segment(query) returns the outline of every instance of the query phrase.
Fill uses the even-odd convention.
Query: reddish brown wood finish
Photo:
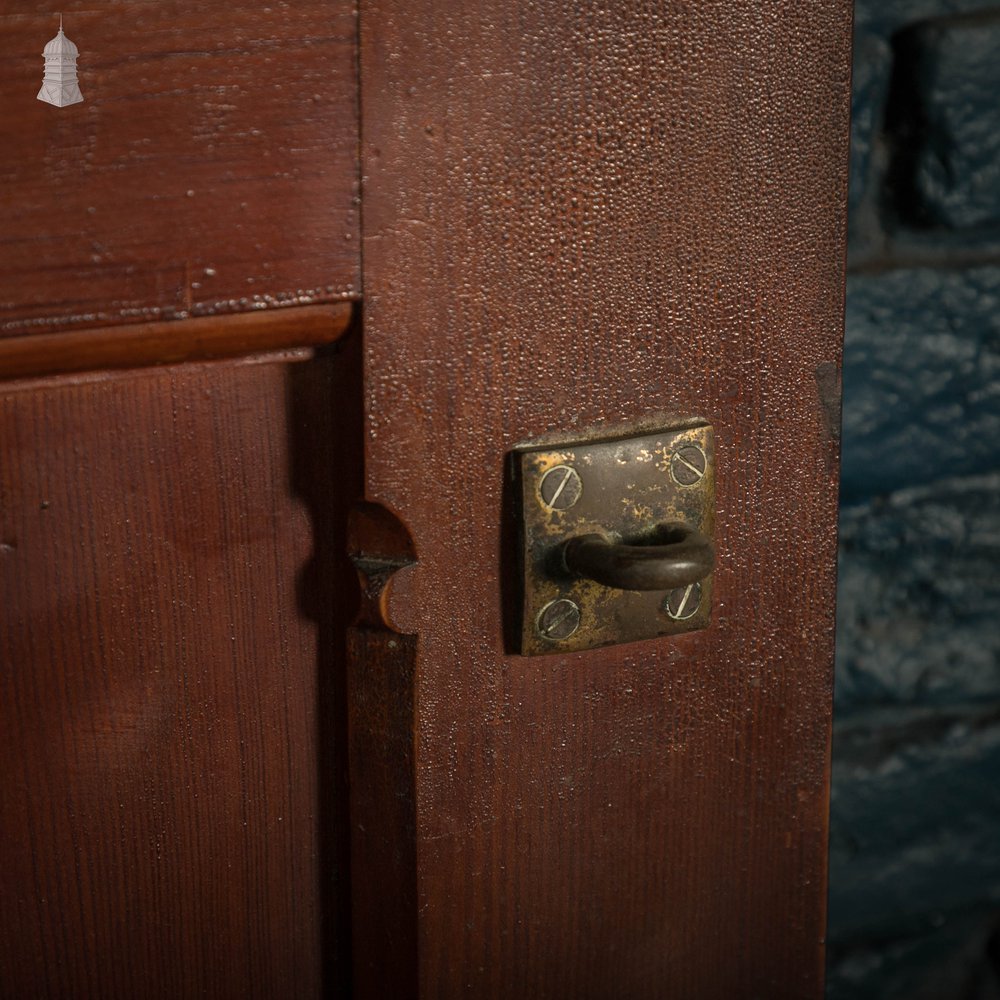
[[[0,391],[0,992],[3,998],[300,998],[341,994],[349,979],[344,668],[344,628],[354,615],[356,580],[344,554],[346,513],[359,487],[357,341],[353,338],[314,360],[310,351],[139,372],[7,384]]]
[[[349,739],[352,901],[353,926],[359,931],[354,941],[354,987],[358,996],[410,996],[418,976],[418,922],[414,747],[416,636],[398,632],[388,613],[387,599],[416,560],[406,528],[383,507],[361,502],[352,513],[349,530],[349,550],[363,587],[358,617],[348,636]]]
[[[5,56],[0,63],[0,174],[0,336],[66,328],[240,311],[256,306],[326,301],[358,295],[356,14],[347,0],[270,5],[214,4],[201,0],[63,5],[67,34],[80,48],[79,73],[85,103],[58,109],[36,99],[43,71],[42,48],[59,27],[51,4],[17,0],[0,14]]]
[[[822,988],[838,450],[823,394],[841,350],[851,7],[848,0],[587,4],[485,0],[473,5],[376,0],[363,6],[361,46],[368,495],[407,523],[419,561],[387,609],[402,631],[418,634],[411,722],[395,738],[413,740],[414,838],[396,818],[416,879],[415,979],[379,926],[355,926],[356,966],[376,953],[388,991],[367,983],[360,996],[626,998],[818,998]],[[571,655],[527,659],[504,654],[501,627],[504,554],[504,455],[516,444],[692,416],[712,422],[717,438],[717,565],[712,626],[706,632]],[[367,886],[390,908],[401,891],[387,873]]]
[[[354,308],[349,302],[329,305],[264,310],[224,317],[206,317],[169,322],[160,322],[0,339],[0,380],[63,373],[141,367],[159,364],[213,359],[333,343],[342,337],[348,329]]]

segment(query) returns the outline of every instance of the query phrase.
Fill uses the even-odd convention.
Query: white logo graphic
[[[45,45],[43,53],[45,64],[44,80],[36,99],[61,107],[83,102],[83,98],[78,83],[76,66],[78,54],[78,47],[63,34],[62,18],[60,14],[60,25],[58,34]]]

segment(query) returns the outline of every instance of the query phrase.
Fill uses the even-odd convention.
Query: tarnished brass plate
[[[519,505],[522,582],[520,652],[529,655],[573,651],[693,631],[708,627],[713,579],[709,576],[697,584],[670,592],[618,590],[568,574],[559,557],[562,544],[572,537],[599,531],[630,545],[648,544],[659,524],[681,522],[694,526],[711,539],[714,531],[715,462],[713,430],[702,422],[633,437],[516,450],[513,455],[516,499]]]

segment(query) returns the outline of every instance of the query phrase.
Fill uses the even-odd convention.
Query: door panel
[[[41,382],[9,383],[0,393],[0,765],[0,899],[0,995],[7,997],[311,997],[347,983],[347,871],[343,633],[354,611],[356,582],[343,553],[346,510],[358,483],[356,347],[353,342],[321,358],[304,351],[227,362]]]
[[[43,74],[42,49],[59,27],[50,5],[18,0],[0,15],[5,47],[0,73],[0,176],[5,202],[0,228],[0,336],[331,300],[359,295],[357,180],[356,14],[346,1],[222,6],[198,0],[89,4],[83,9],[63,8],[66,35],[80,48],[78,67],[84,103],[58,109],[35,99]]]

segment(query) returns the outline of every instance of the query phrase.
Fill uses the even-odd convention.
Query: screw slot
[[[566,465],[558,465],[547,471],[539,484],[539,494],[543,505],[553,510],[564,510],[573,506],[579,499],[582,493],[582,483],[579,475],[574,468]]]
[[[678,587],[668,593],[661,606],[662,610],[673,620],[682,621],[689,619],[696,614],[700,606],[702,595],[702,588],[701,583],[697,582],[684,587]]]
[[[702,480],[706,472],[707,464],[706,455],[699,445],[691,443],[687,443],[682,445],[673,452],[670,461],[670,476],[676,484],[683,487],[694,486]]]
[[[562,598],[549,603],[540,611],[537,621],[537,631],[544,638],[553,641],[565,640],[574,634],[580,626],[581,614],[579,606],[569,599]]]

